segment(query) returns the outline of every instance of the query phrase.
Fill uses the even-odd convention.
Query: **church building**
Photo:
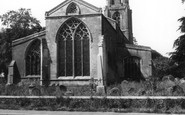
[[[120,82],[124,80],[141,80],[147,78],[152,75],[151,54],[151,48],[149,47],[134,45],[133,41],[132,24],[132,10],[130,9],[128,0],[106,0],[107,4],[103,12],[102,9],[90,4],[83,0],[65,0],[65,1],[45,13],[46,26],[46,30],[13,41],[12,46],[12,50],[13,60],[9,67],[9,73],[8,77],[13,79],[8,80],[9,83],[13,83],[22,81],[22,82],[30,80],[38,80],[41,85],[49,84],[47,85],[57,84],[66,86],[75,85],[88,85],[92,78],[97,84],[97,88],[104,89],[105,86]]]

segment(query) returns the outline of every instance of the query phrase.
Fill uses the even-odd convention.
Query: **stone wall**
[[[128,50],[131,56],[135,56],[140,58],[141,60],[141,70],[142,76],[143,78],[147,78],[151,76],[152,76],[152,68],[151,49],[148,47],[134,45],[130,45],[128,44],[127,43],[126,48],[128,48]]]
[[[97,61],[98,47],[99,37],[100,37],[102,32],[101,27],[102,24],[101,23],[102,15],[100,14],[93,15],[81,15],[75,16],[75,18],[80,20],[86,25],[89,30],[91,35],[90,46],[90,76],[86,78],[78,78],[71,77],[73,78],[68,77],[66,78],[57,76],[57,47],[56,36],[59,29],[63,23],[67,20],[71,18],[71,16],[65,16],[51,17],[47,17],[46,20],[46,38],[50,55],[51,62],[50,63],[50,77],[51,83],[55,82],[54,83],[62,81],[60,84],[87,84],[91,77],[95,78],[96,80],[97,76]]]
[[[23,38],[18,39],[14,41],[13,40],[12,47],[12,59],[15,60],[16,63],[18,68],[18,71],[21,77],[25,77],[26,76],[25,71],[25,58],[26,52],[29,47],[29,46],[34,40],[38,39],[40,40],[45,38],[45,31],[44,31],[34,34],[31,35]]]
[[[116,29],[110,24],[106,18],[103,18],[103,33],[106,45],[105,48],[106,55],[107,59],[107,65],[108,65],[106,69],[106,79],[107,85],[118,83],[119,83],[125,79],[126,79],[125,73],[124,60],[125,58],[134,56],[139,58],[140,60],[140,69],[141,76],[138,75],[138,79],[143,79],[147,78],[152,75],[151,56],[151,50],[149,47],[133,45],[132,44],[128,44],[129,42],[118,27]]]
[[[118,79],[121,73],[118,72],[117,62],[118,64],[119,62],[119,56],[123,54],[121,52],[117,52],[117,48],[118,48],[120,44],[122,46],[126,43],[124,42],[128,43],[128,41],[125,41],[126,37],[121,33],[120,29],[116,27],[115,29],[109,22],[106,17],[103,17],[103,33],[105,41],[105,51],[106,59],[105,59],[107,64],[105,78],[107,83],[106,84],[108,85],[116,82],[120,79]],[[122,49],[123,51],[123,46]]]

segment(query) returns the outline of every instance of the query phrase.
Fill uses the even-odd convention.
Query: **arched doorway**
[[[126,78],[132,80],[139,80],[141,77],[140,62],[140,58],[135,56],[130,56],[132,57],[128,57],[124,59],[124,63],[125,75]]]

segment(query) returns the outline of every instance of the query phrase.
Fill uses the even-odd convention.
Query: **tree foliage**
[[[13,10],[6,13],[2,15],[0,15],[0,19],[4,27],[0,32],[0,70],[2,64],[6,64],[10,62],[12,57],[11,54],[11,44],[12,40],[13,40],[38,32],[42,30],[42,28],[39,21],[31,15],[31,10],[29,9],[22,8],[17,11],[13,11]],[[0,71],[1,73],[1,69]]]
[[[177,66],[171,69],[170,72],[171,72],[176,76],[180,77],[184,77],[185,73],[184,69],[185,67],[185,17],[182,17],[179,19],[178,20],[181,24],[178,30],[182,33],[181,34],[175,41],[173,46],[175,49],[175,51],[171,53],[169,54],[171,54],[171,58],[175,63]],[[185,0],[181,0],[183,4],[185,1]]]
[[[17,11],[13,11],[13,10],[6,13],[0,16],[0,17],[2,24],[2,25],[7,26],[5,27],[9,29],[9,35],[10,33],[9,37],[13,38],[11,39],[16,39],[27,36],[28,35],[32,34],[36,32],[38,32],[43,29],[42,28],[40,25],[40,20],[39,22],[36,18],[32,17],[31,12],[31,10],[29,9],[22,8]]]
[[[11,41],[9,37],[8,36],[8,30],[2,30],[2,32],[0,34],[0,64],[4,62],[9,62],[7,61],[11,60],[11,49],[10,44],[11,46]]]
[[[176,62],[179,64],[184,63],[185,61],[185,17],[183,17],[179,19],[180,20],[177,20],[181,22],[181,26],[179,28],[180,32],[181,30],[182,35],[177,38],[174,43],[175,52],[172,52],[171,54],[171,58]]]

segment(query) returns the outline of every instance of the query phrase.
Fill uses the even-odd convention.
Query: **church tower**
[[[107,0],[107,5],[105,9],[105,16],[106,16],[113,19],[117,21],[118,25],[123,33],[127,38],[130,42],[132,44],[133,44],[133,40],[132,27],[132,11],[129,6],[129,0]]]

